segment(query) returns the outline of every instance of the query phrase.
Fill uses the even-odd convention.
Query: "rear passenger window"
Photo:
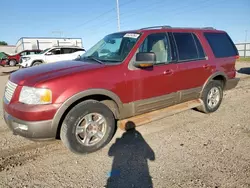
[[[198,55],[199,59],[204,59],[206,55],[205,54],[202,46],[199,40],[195,34],[193,34],[193,35],[196,45],[198,51]]]
[[[198,54],[195,42],[193,37],[191,33],[173,33],[177,47],[177,49],[180,62],[181,61],[189,60],[198,59]]]
[[[72,53],[72,49],[70,48],[62,48],[62,54],[67,54]]]
[[[230,38],[226,33],[210,33],[206,32],[208,33],[204,33],[204,35],[212,49],[213,52],[216,58],[220,58],[236,56],[238,55],[238,52],[234,44]]]

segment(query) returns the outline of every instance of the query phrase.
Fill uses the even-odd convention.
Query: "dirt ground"
[[[98,152],[86,155],[77,155],[70,152],[59,141],[34,142],[21,137],[12,135],[2,119],[0,121],[0,187],[74,187],[91,188],[110,187],[114,188],[127,187],[153,187],[157,188],[176,187],[238,187],[250,187],[250,107],[249,103],[250,95],[250,63],[237,62],[238,77],[243,78],[235,89],[225,92],[222,104],[217,112],[207,115],[193,110],[189,110],[137,128],[137,131],[125,133],[119,129],[110,144]],[[2,97],[4,86],[8,78],[5,72],[0,77],[0,92]],[[0,72],[7,71],[11,69],[0,67]]]

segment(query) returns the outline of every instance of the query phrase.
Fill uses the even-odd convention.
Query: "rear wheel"
[[[100,149],[109,143],[113,136],[115,132],[115,119],[113,114],[111,110],[105,105],[97,101],[93,100],[88,100],[78,104],[69,111],[64,120],[61,127],[60,136],[62,141],[67,148],[71,151],[75,153],[82,154],[90,153],[96,151]]]
[[[16,66],[17,62],[14,60],[10,60],[9,63],[10,66]]]
[[[203,102],[203,105],[197,108],[200,111],[206,113],[211,113],[216,111],[219,107],[222,101],[223,97],[223,85],[222,81],[217,80],[213,80],[209,83],[208,83],[206,87],[204,89],[201,98]]]

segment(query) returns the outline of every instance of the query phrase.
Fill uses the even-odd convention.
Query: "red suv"
[[[238,57],[238,51],[226,32],[210,28],[174,28],[167,26],[162,26],[115,33],[106,36],[84,54],[73,61],[66,61],[43,65],[19,70],[11,74],[5,90],[3,104],[5,121],[14,133],[32,139],[49,139],[60,138],[67,148],[76,153],[87,153],[95,151],[105,146],[112,138],[115,132],[117,123],[127,123],[126,126],[132,123],[136,124],[151,119],[156,119],[157,113],[162,112],[159,116],[163,116],[164,109],[169,109],[184,103],[187,108],[196,108],[205,113],[211,113],[218,109],[222,101],[223,91],[234,88],[240,79],[236,78],[235,62]],[[190,105],[189,101],[200,101],[195,105]]]
[[[19,63],[21,56],[27,55],[38,54],[42,51],[38,49],[34,49],[36,50],[25,50],[14,55],[10,55],[8,56],[8,60],[7,64],[11,66],[15,66]]]

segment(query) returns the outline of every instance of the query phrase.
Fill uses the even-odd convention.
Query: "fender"
[[[52,129],[54,133],[56,133],[60,121],[63,115],[68,108],[69,107],[75,102],[80,99],[93,95],[102,95],[106,96],[110,98],[117,104],[119,112],[120,111],[121,111],[123,104],[119,97],[114,93],[111,91],[103,89],[89,89],[85,91],[83,91],[72,96],[65,101],[60,107],[57,111],[52,121]]]
[[[216,72],[212,74],[206,81],[202,87],[201,93],[202,93],[207,84],[217,76],[223,76],[225,80],[226,83],[228,79],[228,78],[226,74],[223,72]]]

